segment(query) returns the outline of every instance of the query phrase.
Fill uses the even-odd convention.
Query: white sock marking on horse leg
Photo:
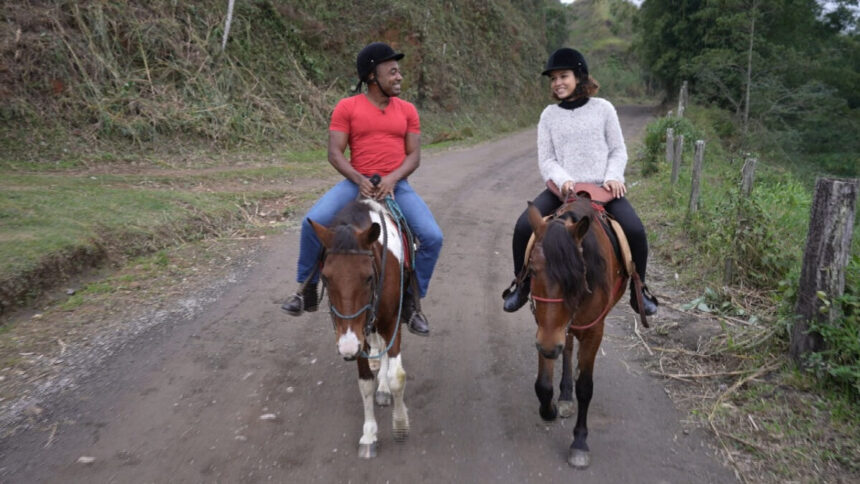
[[[390,379],[388,374],[390,365],[391,364],[390,359],[386,353],[380,359],[380,368],[377,376],[378,380],[378,386],[377,391],[382,393],[391,394],[390,383]]]
[[[390,359],[387,375],[394,398],[393,420],[396,429],[399,421],[405,423],[405,429],[408,431],[409,426],[408,421],[408,412],[404,400],[406,380],[406,373],[402,365],[402,359],[400,354]]]
[[[359,379],[359,386],[363,403],[365,420],[363,426],[363,433],[359,444],[371,444],[377,441],[377,424],[374,413],[374,381],[371,379],[367,380]]]

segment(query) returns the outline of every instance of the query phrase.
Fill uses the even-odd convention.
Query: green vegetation
[[[651,0],[644,3],[635,21],[637,35],[634,48],[654,79],[670,93],[675,93],[683,80],[689,80],[694,98],[700,104],[719,107],[729,115],[734,125],[731,133],[723,133],[723,138],[730,150],[754,152],[782,166],[791,167],[811,183],[819,173],[853,178],[860,174],[860,137],[856,136],[860,123],[860,38],[856,29],[857,11],[848,8],[855,0],[828,2],[840,8],[824,14],[822,5],[814,0],[751,0],[683,1]]]
[[[343,0],[283,2],[271,0],[237,1],[226,49],[222,50],[226,3],[215,8],[206,0],[89,2],[50,0],[35,8],[26,3],[3,6],[0,54],[15,66],[0,73],[0,233],[0,311],[32,300],[43,288],[107,259],[145,253],[177,242],[234,231],[249,220],[245,208],[279,200],[281,214],[290,215],[308,196],[290,188],[293,181],[329,176],[324,148],[329,114],[336,101],[354,92],[356,52],[370,41],[384,40],[407,55],[401,63],[405,74],[403,98],[415,102],[421,113],[424,144],[480,140],[533,123],[542,105],[544,90],[537,76],[550,45],[567,36],[565,8],[553,0],[485,1],[364,2],[360,7]]]
[[[650,103],[657,94],[646,80],[644,72],[631,48],[633,39],[632,23],[639,10],[631,3],[625,0],[578,0],[570,5],[570,11],[567,15],[571,18],[569,45],[584,53],[589,64],[590,75],[596,79],[601,87],[599,96],[606,97],[616,104],[625,103]]]
[[[860,305],[860,222],[855,222],[852,257],[846,271],[845,294],[834,300],[826,300],[825,310],[838,309],[843,315],[835,325],[814,327],[822,333],[828,349],[810,356],[810,372],[798,372],[788,357],[789,336],[794,320],[795,295],[805,243],[812,195],[808,181],[800,174],[768,159],[759,159],[754,188],[748,200],[739,196],[743,153],[735,153],[720,137],[721,109],[689,106],[684,119],[662,117],[649,125],[636,165],[650,174],[636,190],[636,203],[642,217],[656,228],[649,231],[652,250],[679,273],[678,287],[702,295],[693,298],[680,309],[708,314],[721,321],[721,335],[703,345],[682,372],[726,372],[728,367],[741,375],[754,375],[759,371],[774,372],[764,379],[739,378],[735,387],[716,389],[716,402],[706,397],[694,413],[723,440],[729,454],[743,448],[744,454],[755,456],[750,466],[735,464],[742,473],[754,480],[819,479],[860,473],[855,461],[844,456],[859,453],[860,420],[856,411],[837,411],[855,406],[860,393],[860,348],[858,344]],[[699,209],[694,215],[688,214],[692,154],[691,139],[707,139]],[[671,168],[665,161],[665,130],[668,126],[685,135],[684,161],[678,183],[671,186]],[[725,261],[735,263],[730,284],[726,284]]]
[[[422,113],[425,141],[465,135],[462,129],[494,131],[533,121],[542,89],[535,80],[551,37],[565,36],[564,13],[557,1],[545,0],[487,2],[474,0],[453,3],[440,0],[391,2],[369,1],[356,8],[355,3],[340,0],[287,2],[264,0],[237,2],[225,51],[221,49],[227,4],[212,9],[211,1],[85,2],[53,0],[36,10],[25,4],[4,6],[3,37],[15,41],[2,44],[4,58],[14,58],[17,66],[0,77],[7,103],[0,107],[0,147],[9,161],[35,160],[58,167],[58,160],[110,155],[122,160],[128,151],[150,152],[178,142],[179,147],[202,142],[219,147],[289,146],[298,151],[323,146],[330,109],[339,98],[349,95],[356,82],[355,56],[363,44],[383,39],[407,54],[402,63],[405,76],[403,97],[416,103]],[[486,120],[513,120],[501,125]]]

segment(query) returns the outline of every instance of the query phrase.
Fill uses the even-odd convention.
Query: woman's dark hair
[[[570,101],[585,97],[593,97],[599,92],[600,85],[593,77],[589,76],[583,81],[577,78],[577,84],[572,95],[564,100]],[[562,101],[553,92],[552,97],[557,100]]]

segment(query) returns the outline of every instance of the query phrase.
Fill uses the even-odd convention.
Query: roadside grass
[[[187,157],[138,159],[132,166],[126,160],[104,163],[100,157],[91,158],[84,169],[79,163],[6,162],[0,171],[0,314],[9,309],[26,305],[48,288],[106,261],[148,253],[173,244],[226,234],[241,227],[265,205],[280,200],[264,215],[281,218],[292,213],[289,203],[302,200],[290,195],[306,190],[295,185],[312,184],[333,174],[320,149],[295,153],[251,153],[215,154],[192,150],[193,155]],[[66,305],[77,304],[73,298]]]
[[[676,281],[667,281],[685,300],[663,304],[669,312],[641,342],[657,355],[648,368],[665,379],[672,399],[689,410],[696,424],[715,434],[723,454],[744,482],[860,482],[860,424],[856,388],[823,372],[800,372],[788,356],[789,330],[791,326],[794,295],[806,235],[811,201],[811,180],[759,159],[753,193],[749,200],[740,200],[739,188],[743,158],[720,146],[711,111],[691,106],[688,112],[695,131],[694,139],[685,139],[684,161],[678,185],[672,187],[664,149],[665,117],[648,126],[642,148],[632,167],[650,175],[638,179],[635,193],[637,210],[648,226],[651,253],[673,271]],[[695,137],[707,140],[698,213],[689,216],[690,171]],[[713,323],[718,335],[692,343],[681,335],[693,317]],[[845,289],[855,292],[856,266],[849,265]],[[725,282],[726,259],[733,259],[736,271],[729,285]],[[860,254],[860,227],[855,227],[853,254]],[[844,324],[857,324],[849,315]]]

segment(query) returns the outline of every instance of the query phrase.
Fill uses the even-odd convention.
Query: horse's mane
[[[360,201],[352,201],[338,212],[329,227],[334,233],[331,249],[340,250],[358,250],[359,246],[354,233],[356,229],[363,229],[369,226],[371,222],[369,214],[370,206]]]
[[[601,254],[594,232],[593,224],[600,223],[595,216],[595,211],[586,199],[584,204],[573,202],[557,221],[553,221],[548,224],[542,243],[546,265],[547,277],[561,287],[565,301],[572,309],[585,294],[598,288],[605,288],[607,284],[605,269],[606,263]],[[582,254],[577,248],[573,238],[564,226],[563,219],[577,221],[589,216],[593,222],[582,242]],[[581,282],[584,271],[587,287],[582,287]]]

